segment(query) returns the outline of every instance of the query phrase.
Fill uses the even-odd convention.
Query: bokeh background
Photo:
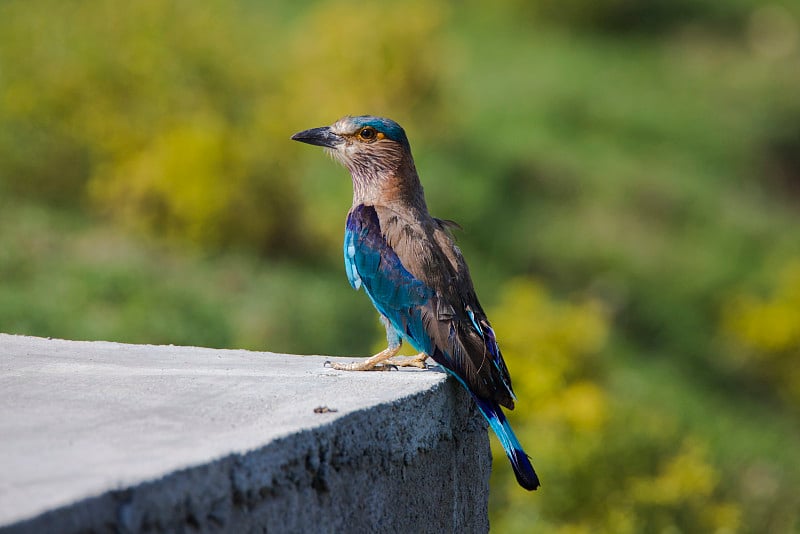
[[[491,494],[491,522],[496,532],[794,532],[800,530],[800,9],[798,1],[716,0],[502,0],[488,10],[479,2],[416,1],[404,2],[111,1],[7,0],[0,3],[0,331],[44,336],[363,356],[380,346],[382,331],[367,298],[349,287],[342,268],[340,239],[352,191],[348,175],[318,151],[288,140],[295,131],[331,123],[344,114],[385,114],[407,127],[433,214],[461,222],[459,237],[484,305],[496,328],[520,400],[511,417],[544,482],[534,495],[518,489],[499,447]]]

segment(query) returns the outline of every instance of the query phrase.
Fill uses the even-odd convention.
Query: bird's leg
[[[361,362],[353,362],[348,364],[336,363],[331,364],[332,368],[337,370],[356,371],[383,370],[389,370],[399,365],[389,360],[398,353],[402,345],[402,341],[387,318],[381,315],[380,319],[386,329],[388,346],[384,350]]]
[[[400,349],[400,345],[393,347],[389,347],[371,357],[359,362],[354,362],[346,364],[340,363],[332,363],[331,367],[336,370],[353,371],[378,371],[389,370],[397,365],[390,362],[390,358],[397,354]]]
[[[383,364],[388,367],[415,367],[423,369],[427,369],[425,362],[428,357],[423,351],[413,357],[400,359],[394,358],[402,343],[402,341],[397,332],[386,317],[381,315],[380,319],[386,330],[387,342],[390,348],[396,346],[397,350],[392,354],[390,358],[385,360]]]

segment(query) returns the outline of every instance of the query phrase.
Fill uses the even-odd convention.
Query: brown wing
[[[438,220],[424,214],[400,213],[386,206],[374,206],[380,222],[381,231],[387,243],[395,252],[406,269],[416,278],[435,291],[435,296],[424,308],[425,330],[442,355],[428,354],[462,379],[470,390],[481,398],[490,399],[510,409],[514,408],[514,398],[509,374],[494,337],[494,333],[476,295],[467,265],[449,229],[454,223]]]

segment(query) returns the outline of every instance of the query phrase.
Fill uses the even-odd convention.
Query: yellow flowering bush
[[[722,311],[721,328],[723,338],[727,341],[727,350],[723,352],[728,356],[729,363],[741,371],[774,387],[785,402],[795,410],[800,409],[800,260],[788,263],[775,275],[767,292],[761,295],[742,290],[726,301]]]
[[[442,78],[440,26],[446,14],[440,4],[420,1],[402,5],[344,4],[333,1],[295,8],[288,18],[279,4],[244,4],[212,0],[201,5],[183,0],[133,2],[43,2],[10,2],[0,5],[0,72],[0,187],[73,206],[88,200],[96,210],[135,228],[211,246],[243,242],[265,251],[299,252],[316,238],[330,238],[329,225],[307,224],[331,203],[330,194],[348,196],[349,181],[327,187],[314,178],[306,184],[300,149],[288,139],[295,131],[332,122],[345,113],[385,113],[407,123],[429,117],[437,109]]]
[[[681,435],[675,421],[666,414],[651,412],[616,396],[606,384],[604,362],[600,358],[609,334],[609,317],[601,304],[591,299],[573,303],[555,301],[539,283],[523,279],[509,283],[498,306],[490,312],[519,397],[517,409],[508,416],[532,459],[544,485],[533,495],[518,488],[500,447],[494,447],[495,461],[499,467],[492,472],[492,527],[499,532],[607,533],[676,532],[735,532],[740,523],[740,509],[720,496],[719,477],[700,439]]]

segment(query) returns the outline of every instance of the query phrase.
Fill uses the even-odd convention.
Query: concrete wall
[[[0,334],[0,533],[9,532],[486,532],[490,454],[486,430],[467,395],[441,371],[411,371],[346,373],[322,366],[327,358],[187,347],[126,345],[102,342],[76,342]]]

